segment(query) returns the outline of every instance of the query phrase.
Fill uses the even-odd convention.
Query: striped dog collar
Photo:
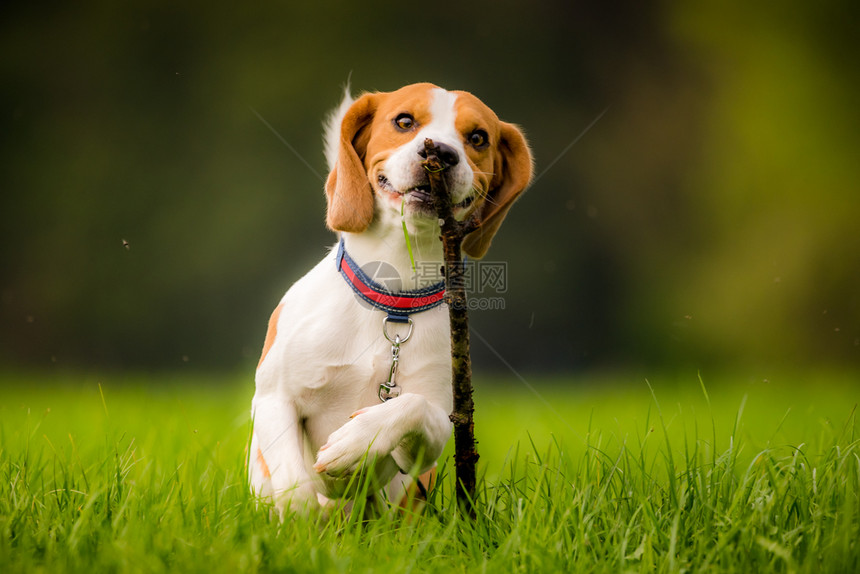
[[[337,268],[347,283],[360,298],[372,306],[386,312],[389,320],[404,323],[408,322],[409,315],[437,307],[443,302],[445,293],[445,285],[443,281],[419,290],[393,292],[373,281],[351,258],[346,252],[343,238],[340,239],[336,260]]]

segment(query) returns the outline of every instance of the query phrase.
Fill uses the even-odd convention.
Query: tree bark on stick
[[[422,165],[428,173],[434,207],[439,218],[444,255],[444,270],[446,289],[446,301],[449,311],[451,336],[453,401],[453,411],[450,416],[454,426],[455,452],[455,465],[458,503],[471,517],[475,517],[476,465],[479,457],[476,446],[473,416],[474,409],[471,373],[470,339],[465,288],[465,270],[461,249],[463,238],[476,227],[475,221],[460,222],[454,219],[452,201],[443,172],[449,167],[440,159],[438,149],[431,139],[424,141],[426,158]]]

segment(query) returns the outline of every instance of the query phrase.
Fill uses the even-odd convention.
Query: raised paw
[[[317,473],[325,473],[335,478],[356,471],[366,454],[369,459],[388,455],[395,448],[397,441],[394,437],[387,436],[372,407],[355,412],[349,421],[330,435],[326,443],[320,448],[314,468]]]

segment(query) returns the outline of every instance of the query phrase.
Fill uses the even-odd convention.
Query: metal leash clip
[[[380,400],[384,402],[401,394],[401,388],[396,385],[395,378],[399,360],[400,345],[408,341],[412,333],[414,324],[412,320],[407,317],[409,327],[405,337],[401,338],[399,334],[395,334],[393,339],[388,332],[388,323],[389,319],[387,316],[383,321],[383,334],[388,341],[392,343],[391,351],[392,357],[392,361],[387,380],[379,385],[378,395]]]

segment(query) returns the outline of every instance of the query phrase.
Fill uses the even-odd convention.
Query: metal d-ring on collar
[[[432,309],[444,303],[445,289],[445,282],[441,281],[423,288],[411,291],[392,291],[374,282],[346,252],[344,239],[340,238],[335,260],[337,269],[348,285],[362,301],[386,313],[383,323],[383,333],[386,339],[392,343],[392,361],[387,380],[379,385],[378,396],[384,402],[401,394],[401,388],[396,385],[395,378],[399,360],[400,345],[406,342],[412,335],[414,324],[410,315]],[[409,325],[405,338],[397,334],[393,336],[388,332],[389,322]]]
[[[392,343],[391,351],[392,357],[392,361],[387,380],[379,385],[378,394],[379,399],[383,402],[400,395],[401,389],[396,384],[395,377],[399,361],[400,345],[408,341],[412,334],[414,326],[414,323],[411,318],[407,317],[408,330],[405,336],[401,338],[400,334],[395,334],[393,338],[388,331],[388,323],[393,320],[387,316],[383,320],[383,334],[388,341]]]

